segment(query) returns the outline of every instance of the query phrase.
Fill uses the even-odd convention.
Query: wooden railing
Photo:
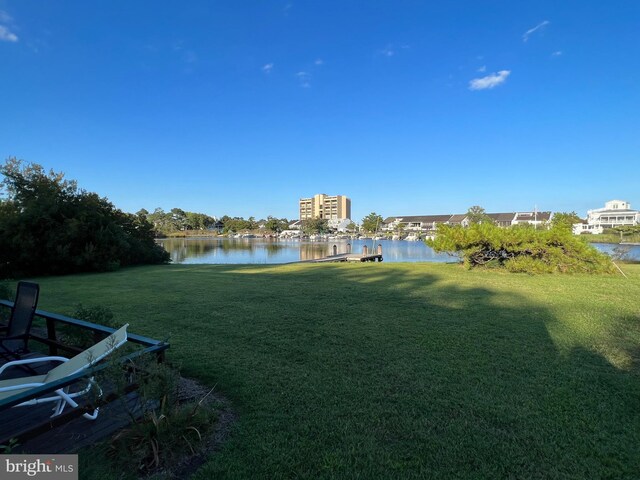
[[[49,355],[55,356],[59,355],[61,351],[73,356],[84,351],[79,347],[63,343],[60,339],[58,327],[66,325],[93,332],[96,342],[113,333],[116,329],[77,319],[36,309],[36,317],[44,319],[46,327],[46,336],[36,333],[37,329],[29,335],[29,341],[37,342],[48,347]],[[109,364],[104,362],[93,367],[89,371],[82,371],[58,381],[49,383],[9,397],[0,401],[0,412],[26,401],[40,397],[46,394],[73,384],[90,373],[92,374],[105,368]],[[168,343],[132,333],[127,333],[128,342],[140,345],[141,348],[123,357],[121,362],[127,362],[140,356],[154,354],[160,362],[164,360],[164,353],[169,347]],[[48,425],[52,428],[85,413],[86,409],[79,408],[70,410],[55,418],[55,422],[51,418]],[[22,432],[18,435],[14,432],[2,432],[0,426],[0,444],[10,438],[22,437],[27,432]],[[13,308],[13,302],[5,300],[0,300],[0,307]],[[28,434],[42,430],[42,426],[34,426]],[[105,403],[113,400],[112,396],[107,396],[101,403]]]

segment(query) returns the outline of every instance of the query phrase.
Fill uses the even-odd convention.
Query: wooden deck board
[[[132,412],[135,417],[140,417],[140,411],[137,392],[133,392],[125,395],[126,400],[118,399],[102,407],[96,420],[88,420],[81,416],[26,441],[11,450],[15,453],[54,454],[72,453],[85,446],[90,445],[107,438],[120,429],[130,424],[131,418],[127,411]],[[35,425],[46,424],[51,416],[54,402],[44,404],[10,408],[0,412],[0,438],[4,439],[11,438],[12,434],[17,434]],[[16,369],[2,378],[15,378],[29,375],[27,371]],[[54,364],[39,364],[35,369],[38,374],[46,373]],[[0,365],[5,363],[6,359],[0,359]],[[71,408],[67,406],[65,412]]]

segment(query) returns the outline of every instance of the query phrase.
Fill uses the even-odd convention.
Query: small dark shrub
[[[134,467],[139,477],[157,471],[169,471],[179,467],[189,457],[199,454],[206,446],[205,441],[215,426],[217,415],[216,408],[206,401],[207,394],[196,401],[181,402],[178,395],[179,372],[165,364],[159,364],[151,360],[139,360],[134,364],[129,364],[129,380],[139,384],[137,405],[132,408],[126,402],[133,422],[131,426],[122,430],[112,437],[108,447],[108,454],[116,469],[130,469]],[[141,417],[135,412],[142,412]]]
[[[110,308],[102,305],[86,306],[78,304],[70,316],[77,319],[116,329],[121,327],[122,325],[115,321],[113,313]],[[72,346],[85,349],[95,344],[99,340],[94,333],[88,330],[69,325],[61,329],[64,342]]]

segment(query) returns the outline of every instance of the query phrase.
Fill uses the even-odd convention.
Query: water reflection
[[[593,243],[593,245],[601,251],[615,258],[632,261],[640,261],[640,245],[624,244],[615,244]]]
[[[320,258],[334,254],[334,245],[337,253],[347,253],[350,249],[355,253],[361,253],[365,244],[371,253],[377,250],[378,245],[382,246],[384,261],[389,262],[451,262],[457,259],[446,254],[438,254],[421,242],[381,240],[335,240],[314,242],[306,241],[253,238],[197,238],[195,239],[167,239],[159,241],[170,254],[173,262],[180,264],[272,264],[293,262]],[[627,259],[640,260],[640,246],[630,246],[625,248]],[[600,250],[610,254],[619,246],[603,244],[593,244]]]
[[[321,258],[334,254],[334,245],[336,253],[346,253],[350,250],[355,253],[361,253],[365,244],[370,252],[377,252],[378,244],[382,246],[384,262],[447,262],[456,261],[456,258],[445,254],[437,254],[422,242],[379,240],[333,240],[320,242],[255,238],[217,238],[167,239],[159,241],[170,254],[173,262],[181,264],[255,264],[266,263],[270,264],[285,263]]]

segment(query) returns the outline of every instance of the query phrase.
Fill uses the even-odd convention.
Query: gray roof
[[[510,212],[506,213],[488,213],[487,216],[488,216],[493,220],[497,222],[509,222],[513,220],[516,214],[515,212]]]
[[[551,217],[551,212],[547,211],[548,212],[520,212],[516,213],[516,217],[515,220],[520,221],[548,221]]]
[[[449,220],[450,223],[460,223],[469,215],[465,214],[455,214],[451,216]]]
[[[443,215],[400,216],[392,216],[385,219],[383,223],[388,225],[398,220],[402,223],[443,223],[448,222],[454,224],[459,224],[468,217],[467,213],[463,214]],[[548,211],[544,212],[513,212],[491,213],[486,214],[494,221],[500,223],[516,221],[524,222],[527,221],[549,221],[551,217],[552,213]],[[622,210],[617,210],[617,212],[625,212]],[[630,210],[626,212],[637,212]]]

